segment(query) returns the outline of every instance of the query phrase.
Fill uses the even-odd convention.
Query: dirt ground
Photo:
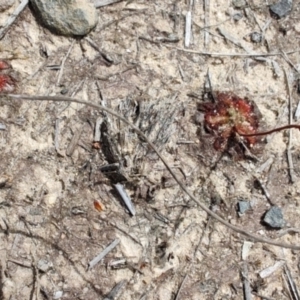
[[[248,243],[249,239],[234,232],[207,215],[181,190],[157,156],[134,131],[114,117],[92,108],[76,103],[11,100],[0,96],[0,123],[6,125],[6,130],[0,130],[0,262],[1,268],[0,299],[195,299],[295,299],[289,280],[294,282],[296,291],[300,283],[298,251],[260,243]],[[270,16],[268,1],[248,1],[237,9],[232,1],[216,0],[207,2],[195,1],[192,9],[192,35],[189,47],[185,47],[185,17],[190,8],[188,1],[141,1],[122,1],[99,9],[99,23],[94,31],[85,38],[75,39],[55,35],[39,25],[29,6],[23,11],[0,42],[1,58],[9,61],[18,84],[15,93],[31,95],[64,95],[111,107],[141,129],[155,143],[174,171],[197,199],[230,223],[258,235],[299,246],[300,162],[300,135],[298,130],[283,131],[270,135],[251,150],[259,159],[239,158],[215,151],[212,145],[213,137],[204,131],[196,105],[203,100],[207,87],[207,73],[214,91],[230,91],[254,101],[261,112],[260,130],[288,124],[290,111],[294,115],[298,104],[299,48],[300,29],[299,2],[295,3],[288,17],[278,20]],[[280,230],[269,230],[261,219],[272,205],[280,206],[287,226]],[[95,127],[98,119],[110,124],[103,133],[117,149],[118,158],[109,157],[103,140],[93,146]],[[136,214],[131,216],[113,186],[120,181],[134,203]],[[116,239],[120,243],[91,269],[88,263]],[[250,201],[252,209],[240,216],[237,211],[237,203],[241,200]],[[293,160],[295,180],[291,183],[287,158],[288,147]],[[0,14],[1,27],[19,3]],[[252,43],[250,35],[254,32],[263,33],[261,43]],[[121,169],[107,172],[103,167],[118,162]],[[99,201],[105,210],[99,211],[94,208],[94,201]],[[278,266],[266,276],[261,272],[272,266]],[[246,297],[244,291],[249,284],[252,293]],[[288,91],[288,82],[291,88],[291,98]]]

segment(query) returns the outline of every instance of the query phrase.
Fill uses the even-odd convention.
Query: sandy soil
[[[0,122],[8,128],[0,133],[0,242],[1,272],[0,299],[59,299],[79,299],[133,299],[244,299],[243,282],[250,282],[253,299],[291,299],[286,273],[287,268],[295,284],[299,285],[299,257],[296,251],[259,243],[253,243],[246,258],[242,259],[242,251],[246,238],[230,230],[207,215],[181,190],[153,151],[128,127],[115,118],[80,104],[11,100],[2,97],[0,101]],[[254,101],[261,112],[261,129],[289,123],[289,96],[285,74],[290,78],[293,114],[299,98],[297,93],[300,26],[296,2],[292,12],[287,18],[276,20],[270,17],[268,3],[261,1],[248,2],[243,9],[236,9],[230,1],[212,0],[206,13],[208,22],[205,28],[203,2],[195,1],[192,13],[192,39],[189,48],[184,48],[185,18],[190,6],[184,1],[151,1],[122,2],[99,9],[99,25],[88,37],[78,40],[55,35],[38,25],[28,6],[0,42],[1,58],[10,62],[18,82],[17,93],[33,95],[67,95],[99,104],[104,102],[143,130],[158,147],[171,166],[194,196],[229,222],[256,234],[300,246],[299,233],[283,231],[287,228],[299,228],[300,185],[299,180],[299,131],[281,132],[270,135],[251,151],[258,157],[257,161],[245,158],[238,160],[227,153],[215,164],[221,154],[212,148],[213,137],[208,134],[200,135],[201,125],[198,121],[197,104],[203,100],[208,69],[213,90],[230,91]],[[99,150],[92,147],[95,125],[99,116],[109,124],[108,134],[118,150],[124,187],[135,205],[136,215],[130,216],[112,185],[118,181],[117,174],[101,173],[100,168],[111,162],[102,144]],[[282,208],[287,227],[281,230],[270,230],[260,221],[272,204]],[[121,242],[95,267],[88,269],[89,262],[117,238]],[[290,141],[296,182],[290,183],[286,153]],[[252,210],[240,217],[237,212],[238,200],[251,200]],[[263,30],[264,42],[254,44],[249,37],[251,33]],[[284,262],[265,279],[259,272],[278,263]],[[16,6],[0,14],[0,27],[4,24]],[[108,294],[119,283],[124,284],[117,295]],[[238,46],[222,36],[219,32],[225,32],[238,42]],[[100,212],[94,208],[95,199],[106,208]],[[243,17],[235,22],[233,16],[239,12]],[[178,37],[178,41],[167,40],[171,34]],[[265,54],[258,57],[250,56],[253,52]],[[269,57],[267,53],[288,53]],[[257,180],[269,194],[269,200]]]

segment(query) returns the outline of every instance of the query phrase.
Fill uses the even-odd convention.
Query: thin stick
[[[244,299],[246,300],[250,300],[252,299],[251,290],[248,274],[248,267],[246,262],[244,260],[242,267],[242,278],[244,290]]]
[[[14,22],[19,15],[24,9],[27,5],[29,1],[30,0],[23,0],[16,9],[11,15],[8,19],[6,23],[2,28],[0,31],[0,40],[4,37],[9,28]]]
[[[174,48],[177,50],[195,54],[204,55],[214,57],[220,57],[224,56],[231,57],[248,57],[267,56],[281,56],[284,54],[280,53],[248,53],[250,54],[244,53],[217,53],[201,51],[197,51],[188,49],[180,48]],[[300,49],[298,49],[293,51],[287,52],[284,53],[286,54],[292,54],[298,52],[300,52]]]
[[[180,298],[180,294],[184,285],[184,284],[188,277],[188,274],[186,274],[183,280],[184,281],[182,281],[176,296],[175,300],[179,300]]]
[[[167,169],[184,192],[203,210],[209,215],[230,229],[247,237],[257,242],[265,243],[277,246],[296,250],[300,250],[300,245],[293,245],[274,241],[270,239],[266,238],[250,233],[243,229],[233,225],[229,223],[208,208],[201,202],[195,198],[192,194],[177,176],[169,165],[166,160],[160,153],[156,147],[139,128],[134,125],[122,116],[117,113],[111,109],[96,104],[81,100],[73,98],[58,96],[40,96],[18,95],[8,94],[10,95],[3,95],[3,97],[8,97],[12,99],[29,100],[33,101],[35,100],[44,101],[73,102],[86,105],[106,112],[116,117],[129,126],[148,143],[148,144],[156,153]]]
[[[119,2],[123,1],[121,0],[97,0],[95,1],[94,2],[94,6],[97,8],[104,6],[105,6]]]
[[[292,141],[292,132],[293,131],[289,130],[289,136],[287,148],[287,159],[289,167],[289,174],[291,183],[294,183],[295,181],[294,170],[292,157],[291,153]],[[284,69],[285,76],[286,80],[287,87],[289,99],[289,125],[292,125],[292,100],[290,84],[288,75],[286,69]]]
[[[117,299],[118,297],[119,294],[120,296],[120,292],[123,288],[127,282],[126,280],[122,280],[116,284],[111,291],[107,294],[103,300],[106,300]]]
[[[193,4],[193,0],[190,0],[189,9],[189,10],[186,15],[185,26],[185,40],[184,44],[186,48],[190,46],[192,31],[192,14]]]
[[[220,27],[217,28],[218,31],[224,38],[232,43],[237,46],[243,49],[248,53],[250,54],[251,53],[250,49],[246,49],[248,48],[246,47],[238,40],[234,37],[229,34],[224,30]]]
[[[55,143],[54,141],[56,151],[59,153],[60,152],[59,149],[59,142],[60,126],[60,119],[56,119],[55,124],[55,137],[54,139]]]
[[[136,211],[134,205],[131,200],[127,193],[122,184],[118,183],[114,185],[116,189],[121,197],[124,203],[131,214],[133,217],[136,213]]]
[[[60,67],[59,74],[57,80],[56,86],[59,86],[63,73],[65,63],[70,54],[71,51],[74,45],[76,40],[74,39],[71,44],[69,48],[67,53],[62,60]]]
[[[241,136],[260,136],[272,134],[272,133],[280,131],[287,129],[295,128],[300,130],[300,125],[296,124],[289,124],[291,125],[287,125],[280,127],[278,127],[274,129],[262,132],[260,132],[249,134],[237,133]]]
[[[88,265],[89,265],[88,269],[90,270],[91,269],[97,264],[111,251],[120,243],[120,241],[119,239],[115,239],[111,244],[106,247],[103,251],[92,260],[90,261]]]
[[[284,267],[284,271],[286,278],[287,276],[288,285],[290,288],[291,292],[293,296],[293,299],[298,300],[300,299],[299,293],[296,285],[295,282],[292,277],[287,265],[285,263]]]
[[[282,56],[291,67],[299,74],[299,70],[298,69],[289,58],[290,57],[288,57],[286,52],[282,51]]]
[[[204,27],[207,28],[210,26],[210,0],[205,0],[203,1],[204,11]],[[208,47],[209,42],[210,38],[210,34],[209,31],[205,30],[204,33],[204,49],[207,49]]]

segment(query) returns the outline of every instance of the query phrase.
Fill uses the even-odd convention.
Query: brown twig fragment
[[[111,109],[89,102],[73,98],[58,96],[39,96],[19,95],[15,95],[11,94],[7,95],[4,94],[0,96],[7,97],[11,99],[28,100],[35,101],[33,100],[46,101],[71,102],[83,104],[108,113],[116,117],[123,122],[129,126],[138,134],[142,137],[155,152],[170,173],[183,191],[203,210],[209,215],[230,229],[256,242],[266,243],[277,246],[296,250],[300,250],[300,245],[293,245],[274,241],[270,239],[259,236],[251,233],[239,227],[233,225],[224,220],[224,219],[212,211],[207,207],[199,200],[195,198],[174,172],[166,160],[161,154],[156,147],[141,130],[130,122],[128,120]]]

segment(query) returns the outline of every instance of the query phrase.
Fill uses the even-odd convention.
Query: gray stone
[[[248,210],[251,208],[250,202],[241,200],[241,201],[238,202],[239,213],[242,214],[243,214]]]
[[[243,14],[241,13],[236,13],[233,15],[233,19],[236,23],[237,22],[243,18]]]
[[[260,43],[262,40],[262,35],[260,33],[256,32],[252,32],[251,35],[251,41],[255,43]]]
[[[86,0],[30,0],[30,1],[39,21],[46,27],[50,30],[56,33],[68,36],[82,36],[87,34],[97,25],[98,19],[98,15],[95,7],[90,1]]]
[[[53,298],[54,299],[60,299],[63,295],[63,291],[56,291],[55,293],[54,291]]]
[[[51,262],[46,259],[40,259],[38,262],[37,266],[39,270],[40,271],[44,273],[45,273],[51,269],[53,268],[53,266],[52,262]]]
[[[289,14],[291,12],[292,8],[293,1],[291,0],[282,0],[278,2],[277,3],[270,6],[270,10],[272,14],[276,16],[278,18],[282,18]]]
[[[265,215],[263,221],[268,225],[273,228],[280,228],[284,227],[286,223],[284,219],[283,220],[283,216],[281,208],[274,206],[269,209],[269,210]]]

